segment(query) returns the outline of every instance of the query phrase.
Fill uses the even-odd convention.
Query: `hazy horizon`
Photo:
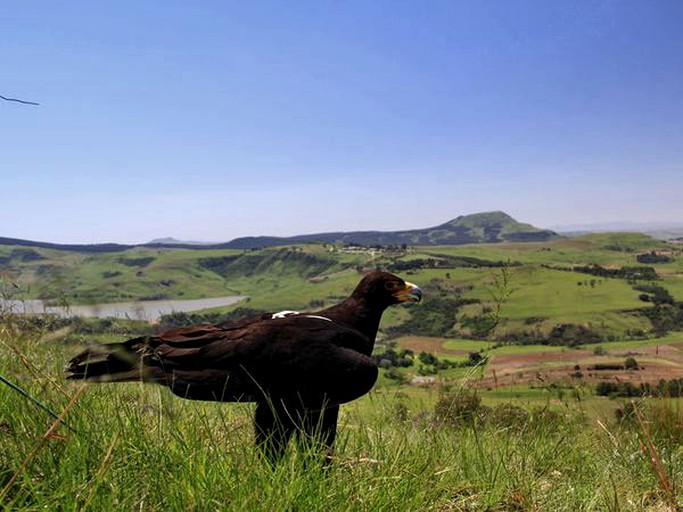
[[[616,222],[599,223],[563,224],[557,225],[543,226],[532,224],[535,228],[551,230],[560,233],[601,232],[651,232],[671,230],[676,232],[683,231],[683,222],[654,222],[642,223],[630,221],[614,221]],[[109,243],[129,245],[144,244],[152,242],[157,243],[175,243],[198,244],[198,245],[227,243],[241,237],[208,240],[204,239],[184,239],[169,235],[162,235],[143,240],[129,242],[104,238],[97,242],[86,242],[65,240],[61,241],[46,239],[30,239],[23,237],[7,237],[0,233],[0,238],[12,238],[29,241],[68,245],[73,244],[104,244]],[[268,237],[272,236],[279,237],[301,236],[334,232],[347,232],[351,230],[331,229],[326,231],[314,232],[302,232],[273,235],[266,233],[254,233],[243,236],[247,237]],[[407,231],[431,228],[457,218],[453,217],[437,224],[425,226],[410,226],[390,230],[376,229],[370,226],[353,231],[383,232],[390,231]],[[462,215],[465,216],[480,213],[490,213],[488,212],[471,212]],[[525,223],[522,219],[514,219],[520,222]]]
[[[5,6],[2,19],[4,75],[0,95],[41,103],[37,106],[0,101],[0,169],[6,213],[0,217],[0,236],[59,243],[141,243],[165,236],[182,240],[225,241],[244,236],[283,236],[334,231],[396,231],[434,226],[461,215],[497,210],[537,227],[621,222],[674,223],[683,219],[683,3],[665,0],[656,3],[507,1],[361,2],[188,2],[94,4],[80,0],[57,4],[41,1]]]

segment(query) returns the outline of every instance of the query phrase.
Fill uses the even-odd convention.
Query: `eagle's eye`
[[[392,293],[396,292],[397,291],[401,288],[401,284],[399,282],[395,281],[389,281],[385,282],[385,289]]]

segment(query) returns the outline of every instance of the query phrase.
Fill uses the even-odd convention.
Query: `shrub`
[[[399,371],[395,368],[391,368],[384,373],[385,377],[391,380],[397,381],[397,383],[401,384],[406,383],[407,379],[406,375]]]
[[[625,369],[623,365],[616,363],[596,363],[592,368],[593,370],[598,371],[620,371]]]
[[[438,359],[434,354],[423,351],[419,353],[418,358],[420,362],[426,365],[434,365],[438,363]]]
[[[603,346],[599,345],[593,349],[593,354],[595,355],[602,356],[607,354],[607,352],[605,348]]]
[[[663,254],[659,254],[655,251],[650,251],[650,252],[636,255],[636,259],[639,263],[646,264],[669,263],[674,259],[667,255]]]
[[[392,347],[390,346],[385,348],[383,352],[379,351],[372,355],[373,357],[382,368],[399,367],[409,367],[414,364],[413,357],[413,351],[409,349],[404,349],[398,352]]]
[[[633,290],[645,292],[639,295],[639,299],[645,302],[651,302],[656,305],[663,304],[675,304],[674,298],[666,288],[656,285],[648,284],[646,285],[639,285],[633,286]]]
[[[595,393],[597,396],[620,397],[638,397],[647,395],[647,391],[646,388],[640,387],[641,388],[635,386],[629,382],[612,382],[605,381],[597,383]]]
[[[442,394],[435,404],[434,411],[435,419],[439,424],[457,427],[472,423],[480,411],[481,405],[481,398],[473,391],[461,389],[459,391]]]
[[[483,355],[478,352],[470,352],[468,355],[468,360],[463,363],[463,366],[476,366],[481,364],[485,364],[488,360],[488,356]]]
[[[665,303],[655,305],[653,308],[646,309],[644,313],[649,319],[652,325],[654,333],[659,336],[662,336],[673,330],[679,329],[683,327],[683,309],[681,306]]]
[[[156,259],[153,257],[149,257],[127,258],[122,257],[118,259],[118,262],[124,265],[134,267],[146,267]]]
[[[581,344],[598,342],[603,341],[602,335],[594,329],[587,326],[567,323],[554,326],[548,337],[547,341],[549,345],[576,346]]]
[[[392,367],[392,362],[388,359],[381,359],[378,366],[383,369],[388,369]]]
[[[530,419],[530,412],[519,406],[508,403],[504,403],[496,406],[488,413],[488,419],[492,424],[498,428],[507,428],[518,431],[523,429],[525,425],[527,425]]]

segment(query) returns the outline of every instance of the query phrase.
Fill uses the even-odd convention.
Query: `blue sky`
[[[435,225],[464,214],[498,209],[538,226],[630,220],[636,222],[683,221],[683,2],[673,1],[341,1],[281,2],[176,1],[152,2],[120,0],[116,2],[32,1],[5,4],[0,21],[0,95],[39,102],[38,107],[0,101],[0,174],[4,215],[0,215],[0,236],[59,242],[142,242],[165,235],[187,240],[225,241],[243,235],[288,235],[332,230],[405,229]]]

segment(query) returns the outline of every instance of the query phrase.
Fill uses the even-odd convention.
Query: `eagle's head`
[[[397,276],[387,272],[377,271],[368,274],[364,277],[356,288],[352,296],[362,298],[372,305],[383,309],[392,305],[407,302],[419,302],[422,297],[422,292],[420,288],[414,284],[406,281]]]

